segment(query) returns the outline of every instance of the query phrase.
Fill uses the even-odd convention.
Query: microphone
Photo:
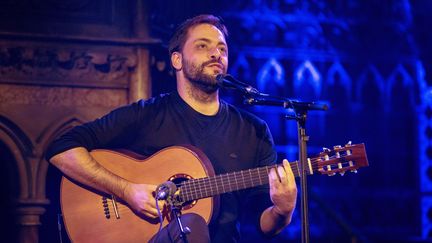
[[[173,194],[177,191],[177,187],[173,182],[169,181],[166,181],[158,186],[156,189],[156,199],[159,200],[164,200],[166,199],[170,196],[175,195]]]
[[[236,79],[232,76],[228,74],[218,74],[216,77],[217,82],[219,86],[220,87],[227,88],[236,89],[246,94],[260,95],[261,93],[255,88],[246,83],[240,81]]]

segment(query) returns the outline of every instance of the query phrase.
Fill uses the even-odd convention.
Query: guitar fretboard
[[[202,178],[188,180],[181,183],[180,197],[183,202],[191,201],[203,198],[205,198],[225,193],[249,188],[270,183],[268,182],[268,175],[271,168],[275,168],[276,165],[234,172],[217,175],[217,176]],[[299,177],[300,174],[298,162],[297,161],[289,163],[295,177]]]

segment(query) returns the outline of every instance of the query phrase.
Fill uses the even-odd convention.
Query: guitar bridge
[[[111,218],[111,215],[108,200],[109,200],[106,196],[102,197],[102,201],[104,212],[106,218],[109,219]],[[111,195],[111,200],[110,200],[112,204],[112,208],[113,208],[116,219],[120,219],[119,213],[117,205],[117,203],[116,199],[114,195]]]

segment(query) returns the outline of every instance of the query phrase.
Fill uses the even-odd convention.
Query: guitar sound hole
[[[188,180],[193,179],[191,176],[184,174],[176,174],[176,175],[170,178],[169,180],[173,182],[173,183],[177,185],[181,185],[181,183]],[[179,199],[180,202],[182,202],[182,209],[185,210],[192,208],[197,202],[197,200],[195,200],[183,202],[181,201],[183,200]]]

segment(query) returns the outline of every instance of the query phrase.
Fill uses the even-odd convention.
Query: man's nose
[[[210,53],[209,51],[210,57],[211,59],[215,59],[219,60],[221,56],[221,50],[220,52],[219,48],[211,48]]]

